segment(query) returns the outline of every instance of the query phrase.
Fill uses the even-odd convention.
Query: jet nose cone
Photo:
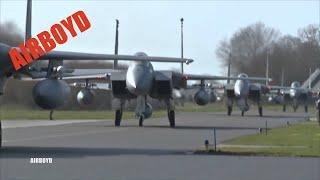
[[[234,92],[237,97],[243,97],[248,95],[248,85],[241,81],[240,81],[236,82],[236,83],[234,87]]]
[[[149,86],[147,82],[142,78],[137,78],[132,85],[131,92],[137,95],[146,95],[149,91]]]
[[[153,68],[151,68],[143,64],[138,64],[130,68],[129,66],[129,68],[127,72],[127,77],[126,82],[128,90],[133,94],[138,95],[147,95],[151,90],[153,79]]]
[[[291,89],[290,92],[290,96],[293,98],[295,98],[299,96],[299,91],[298,93],[295,89]]]

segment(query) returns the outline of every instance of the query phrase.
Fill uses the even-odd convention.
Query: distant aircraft
[[[270,80],[268,72],[269,66],[267,61],[266,72],[266,76],[265,78],[261,77],[248,77],[248,75],[244,73],[240,73],[238,76],[239,80],[235,80],[237,81],[233,84],[229,84],[231,79],[230,78],[225,86],[225,91],[227,99],[227,114],[230,116],[232,112],[233,108],[233,103],[236,102],[236,104],[239,108],[241,111],[241,115],[244,116],[244,113],[249,110],[250,107],[248,101],[250,100],[257,104],[258,108],[259,116],[263,116],[263,110],[261,96],[269,92],[268,83],[271,79]],[[228,76],[230,76],[231,68],[231,53],[230,56],[228,66]],[[249,81],[265,81],[265,86],[264,84],[256,83],[252,83]]]
[[[277,102],[282,104],[283,106],[283,112],[287,111],[286,110],[286,105],[289,104],[290,101],[292,101],[292,105],[294,112],[296,112],[300,104],[302,104],[304,105],[304,109],[307,114],[308,110],[308,101],[311,97],[312,98],[313,93],[310,88],[305,88],[301,87],[301,84],[297,81],[293,81],[295,82],[292,82],[290,87],[282,86],[270,86],[269,88],[272,90],[277,90],[277,96],[273,97]]]
[[[310,77],[307,81],[306,80],[307,86],[303,87],[298,81],[293,81],[290,86],[284,86],[284,70],[282,70],[281,85],[279,86],[269,86],[270,91],[270,95],[269,100],[275,103],[282,104],[283,108],[283,113],[284,111],[285,113],[287,104],[293,103],[292,104],[293,111],[296,112],[300,104],[304,104],[304,110],[307,114],[308,110],[308,102],[313,96],[317,91],[311,89],[311,81]],[[310,73],[309,78],[311,74],[311,70],[310,69]]]
[[[261,96],[269,91],[268,87],[263,84],[256,83],[252,83],[250,82],[251,80],[256,81],[267,81],[271,80],[267,78],[255,77],[248,77],[248,75],[243,73],[242,73],[237,76],[242,79],[236,80],[235,84],[227,84],[225,87],[226,94],[227,100],[227,115],[231,115],[233,107],[233,103],[236,102],[236,104],[239,108],[241,111],[241,115],[244,116],[244,113],[249,110],[249,107],[248,100],[251,100],[255,102],[258,106],[259,115],[263,117],[263,111],[261,99]]]

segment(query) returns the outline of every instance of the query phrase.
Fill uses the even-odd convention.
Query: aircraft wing
[[[144,56],[126,55],[122,55],[104,54],[84,53],[76,52],[56,51],[52,51],[47,53],[39,58],[41,60],[58,59],[65,60],[114,60],[135,61],[142,61],[163,62],[182,62],[188,64],[193,62],[193,59],[179,58],[164,57],[148,56]]]
[[[62,79],[67,80],[110,80],[110,75],[114,72],[118,72],[122,70],[106,69],[73,69],[72,72],[61,72],[63,73],[59,75]],[[19,77],[20,80],[30,81],[34,81],[43,80],[47,78],[47,72],[43,71],[38,72],[36,71],[31,71],[30,73],[29,71],[28,77]]]
[[[184,74],[184,78],[187,80],[222,80],[233,79],[233,77],[218,76],[204,75],[187,74],[186,74]]]
[[[241,79],[245,79],[253,81],[269,81],[269,82],[273,80],[271,78],[257,77],[245,77],[247,78],[243,78]]]
[[[290,89],[290,87],[282,86],[275,86],[271,85],[273,86],[269,86],[269,89],[275,90],[282,89]]]
[[[246,77],[244,78],[240,77],[236,77],[220,76],[204,75],[185,74],[184,76],[186,80],[229,80],[227,79],[232,80],[245,80],[262,81],[267,81],[265,80],[271,81],[271,79],[256,77]]]
[[[300,87],[295,88],[287,86],[269,86],[269,89],[274,90],[288,90],[292,89],[297,90],[304,89]]]

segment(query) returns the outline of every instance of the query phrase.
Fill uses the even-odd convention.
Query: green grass
[[[245,136],[230,140],[222,143],[228,145],[241,145],[240,147],[221,147],[219,151],[226,153],[237,153],[265,155],[286,156],[313,156],[320,157],[320,126],[315,122],[303,122],[305,123],[296,124],[288,127],[276,128],[268,131],[268,135],[265,135],[265,133]],[[264,146],[259,148],[252,148],[252,145]],[[247,147],[242,145],[249,145]]]

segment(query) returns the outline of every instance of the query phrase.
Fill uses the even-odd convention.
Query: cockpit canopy
[[[297,88],[301,86],[299,82],[295,81],[291,83],[291,88]]]
[[[242,73],[238,75],[238,78],[248,78],[248,75],[244,73]]]
[[[148,55],[146,53],[142,52],[138,52],[134,54],[135,56],[142,57],[147,57]]]

